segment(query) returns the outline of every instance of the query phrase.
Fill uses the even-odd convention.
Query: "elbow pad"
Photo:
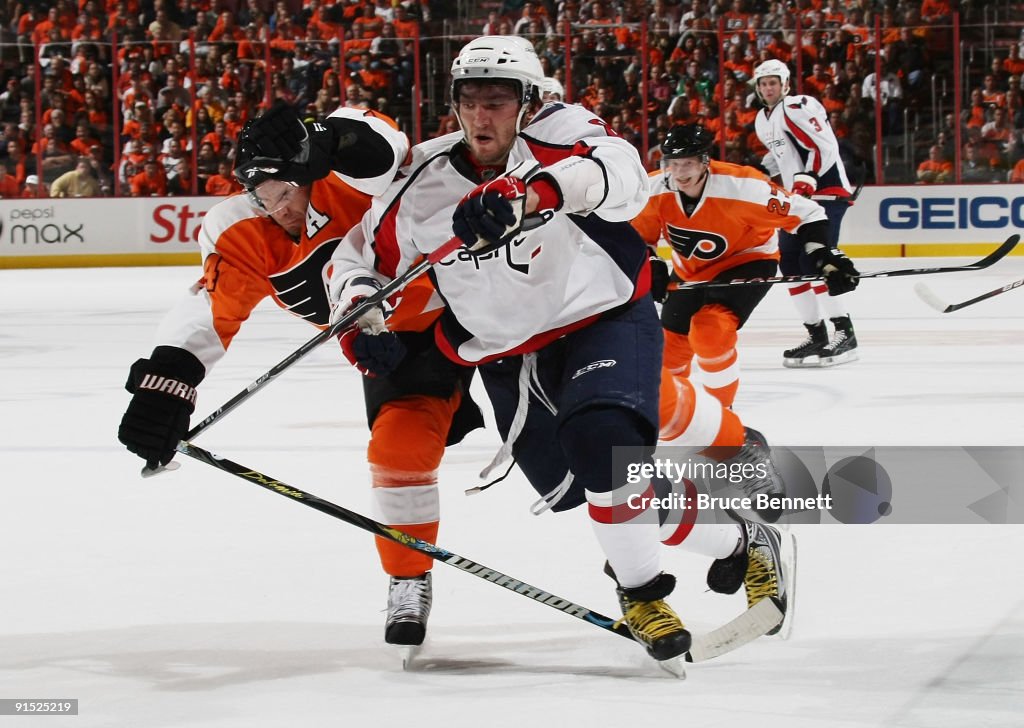
[[[820,220],[802,224],[796,232],[797,236],[805,251],[808,252],[819,247],[828,247],[828,240],[829,224],[827,220]]]
[[[579,156],[571,156],[539,170],[529,181],[545,180],[551,183],[560,196],[559,205],[556,210],[571,213],[588,213],[600,206],[607,196],[608,186],[603,166],[591,158]]]

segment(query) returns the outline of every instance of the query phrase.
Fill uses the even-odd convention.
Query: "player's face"
[[[666,172],[671,178],[676,189],[689,197],[699,197],[706,180],[705,173],[708,165],[698,157],[689,157],[687,158],[670,159],[664,161],[664,167]]]
[[[257,187],[251,194],[259,209],[283,228],[292,237],[298,238],[303,230],[309,199],[309,186],[297,186],[278,180],[268,180]]]
[[[520,109],[519,98],[514,90],[506,86],[491,84],[467,84],[461,86],[457,111],[464,130],[466,139],[476,161],[483,165],[500,165],[506,162],[516,136],[516,124]]]
[[[781,79],[776,76],[767,76],[757,80],[757,86],[764,103],[770,107],[773,106],[781,100],[783,93],[783,89]]]

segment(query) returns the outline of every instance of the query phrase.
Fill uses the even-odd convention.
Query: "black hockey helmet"
[[[685,125],[676,125],[671,128],[661,146],[663,160],[695,157],[699,157],[705,162],[709,161],[714,142],[714,134],[703,126],[699,124],[689,124]]]

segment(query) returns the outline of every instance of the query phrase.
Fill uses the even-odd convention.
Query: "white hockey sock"
[[[792,301],[797,310],[798,314],[802,319],[805,324],[815,324],[822,320],[822,316],[819,310],[818,299],[814,293],[809,282],[788,284],[789,293]]]
[[[692,530],[685,540],[680,544],[680,548],[717,559],[726,558],[735,554],[743,544],[743,531],[738,524],[698,524]]]
[[[592,519],[594,531],[620,586],[629,588],[647,584],[661,573],[660,558],[661,547],[659,529],[656,519],[651,523],[643,522],[650,519],[641,518],[625,523],[603,523]]]
[[[846,303],[847,295],[837,296],[831,296],[826,293],[818,298],[820,307],[830,319],[839,317],[848,316],[849,309]]]

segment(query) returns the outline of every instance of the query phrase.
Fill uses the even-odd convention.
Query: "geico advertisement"
[[[0,200],[0,256],[16,256],[106,254],[152,252],[196,252],[199,229],[204,215],[220,198],[214,197],[181,198]]]
[[[928,186],[890,186],[865,188],[843,221],[842,242],[846,244],[914,243],[959,243],[1000,241],[1013,232],[1024,228],[1024,184],[997,184],[992,185]]]

